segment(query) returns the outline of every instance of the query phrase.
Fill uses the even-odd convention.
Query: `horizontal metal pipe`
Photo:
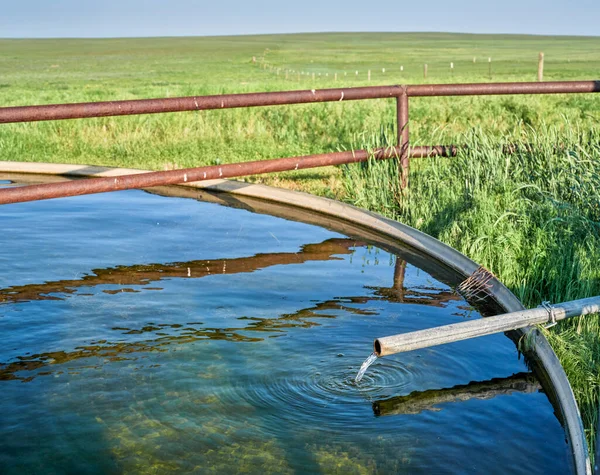
[[[457,155],[459,147],[454,145],[437,145],[433,146],[416,146],[410,148],[409,153],[410,158],[420,158],[440,156],[441,157],[454,157]]]
[[[232,178],[244,176],[319,167],[339,165],[367,161],[370,156],[379,159],[399,158],[401,147],[380,148],[370,152],[364,150],[360,150],[313,155],[300,157],[282,158],[216,166],[210,166],[161,172],[153,172],[122,176],[115,183],[115,178],[93,178],[82,180],[76,183],[66,182],[0,189],[0,204],[5,204],[80,195],[147,187],[168,185],[221,178]],[[434,146],[416,146],[409,149],[409,158],[442,157],[455,157],[460,149],[466,146],[446,145],[436,145]],[[517,145],[508,145],[502,150],[506,153],[514,153],[517,149]]]
[[[247,162],[167,171],[153,172],[115,177],[92,178],[67,182],[52,183],[0,189],[0,204],[6,204],[89,194],[183,183],[224,178],[231,178],[243,176],[328,166],[367,161],[371,157],[378,159],[387,159],[399,156],[399,147],[391,147],[377,149],[372,151],[360,150],[314,155]],[[424,150],[416,148],[415,152],[417,156],[424,156]]]
[[[191,111],[294,104],[345,101],[396,97],[404,91],[399,85],[327,89],[217,95],[119,101],[25,106],[0,108],[0,123],[9,123],[84,118]]]
[[[411,85],[407,86],[407,96],[416,97],[458,96],[467,95],[498,95],[521,94],[547,94],[570,93],[596,93],[600,92],[600,80],[592,80],[588,81],[581,81],[537,82],[490,83],[447,84],[425,85]]]
[[[218,109],[323,102],[348,101],[370,99],[398,97],[406,90],[407,95],[415,97],[435,96],[486,95],[512,94],[600,93],[600,81],[580,81],[503,83],[410,85],[405,87],[397,85],[327,89],[217,95],[101,102],[23,106],[0,108],[0,123],[25,122],[100,117]]]
[[[517,329],[549,322],[549,311],[543,307],[520,311],[453,324],[431,328],[423,330],[379,338],[374,341],[374,353],[379,357],[443,344]],[[600,296],[593,297],[558,304],[551,307],[555,322],[571,317],[589,314],[600,313]]]

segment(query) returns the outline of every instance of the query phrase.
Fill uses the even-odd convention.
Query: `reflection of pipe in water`
[[[257,254],[253,256],[227,259],[199,260],[166,264],[144,264],[92,270],[93,275],[87,275],[80,279],[65,280],[10,287],[0,290],[0,302],[22,302],[34,300],[56,300],[60,297],[47,295],[57,293],[72,294],[80,287],[90,287],[100,285],[146,285],[151,282],[172,278],[200,278],[211,275],[249,273],[272,266],[279,265],[302,264],[306,262],[334,260],[336,256],[352,254],[355,248],[365,246],[364,242],[343,238],[330,238],[320,243],[304,244],[299,252]]]
[[[407,262],[396,255],[393,278],[393,283],[391,287],[366,287],[374,291],[375,295],[391,302],[408,303],[441,307],[452,301],[461,301],[462,297],[453,290],[418,286],[420,287],[407,288],[405,285]]]
[[[373,409],[375,416],[388,416],[406,414],[418,414],[425,410],[440,411],[439,404],[465,401],[472,399],[478,399],[482,400],[489,399],[502,395],[509,395],[516,392],[523,393],[534,393],[542,389],[540,384],[531,373],[521,372],[506,378],[494,378],[490,380],[466,384],[438,390],[430,390],[419,392],[414,392],[406,396],[400,396],[374,402]]]
[[[406,272],[407,262],[397,257],[396,260],[394,269],[393,286],[398,292],[400,298],[404,298],[404,294],[405,288],[404,284],[405,276]]]

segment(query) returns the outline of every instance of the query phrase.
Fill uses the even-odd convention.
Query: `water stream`
[[[363,363],[360,368],[355,378],[355,383],[359,383],[370,366],[376,361],[378,357],[375,353],[372,353]]]

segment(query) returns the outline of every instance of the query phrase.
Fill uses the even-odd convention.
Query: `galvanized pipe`
[[[307,103],[345,101],[399,97],[405,92],[409,97],[479,95],[518,94],[592,93],[600,91],[600,81],[581,81],[506,83],[459,84],[420,85],[398,86],[400,85],[328,89],[218,95],[102,102],[24,106],[0,108],[0,123],[25,122],[100,117],[187,111],[221,109]]]
[[[525,310],[442,326],[401,334],[379,338],[374,341],[374,353],[379,357],[443,344],[528,327],[533,325],[559,321],[570,317],[600,313],[600,296],[571,301],[555,305],[550,308],[540,307],[533,309]]]

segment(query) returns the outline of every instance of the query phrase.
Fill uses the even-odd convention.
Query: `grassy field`
[[[411,99],[411,144],[466,143],[473,146],[455,159],[413,161],[410,192],[402,198],[397,188],[394,162],[248,178],[346,200],[396,218],[438,237],[494,271],[529,307],[546,300],[558,301],[600,293],[600,190],[600,96],[596,95],[519,96]],[[0,40],[0,106],[243,92],[404,83],[535,81],[538,52],[545,52],[545,80],[597,79],[600,71],[600,38],[438,34],[352,34],[348,33],[235,37],[79,40]],[[0,126],[0,160],[60,162],[159,169],[308,154],[384,145],[393,139],[395,106],[391,100],[357,102],[38,123]],[[569,375],[581,408],[590,444],[594,439],[600,382],[600,345],[598,317],[589,317],[557,326],[548,334]],[[497,151],[504,142],[533,143],[535,148],[504,155]],[[428,78],[423,79],[424,64],[428,64]]]
[[[532,80],[536,77],[538,51],[543,50],[546,56],[546,79],[589,79],[600,67],[600,38],[587,38],[421,34],[310,34],[304,35],[197,38],[70,40],[0,40],[0,102],[2,106],[122,99],[379,84],[423,82],[422,67],[427,61],[430,82],[489,81],[487,58],[492,57],[492,80]],[[359,146],[364,137],[380,134],[382,127],[390,127],[395,113],[393,100],[342,103],[85,120],[48,123],[6,125],[0,128],[0,159],[69,162],[135,166],[156,169],[334,151]],[[411,101],[411,132],[414,145],[452,141],[478,123],[491,135],[519,134],[523,125],[536,126],[566,117],[571,123],[593,124],[600,119],[600,97],[570,95],[552,97],[424,98]],[[286,185],[332,195],[339,194],[336,170],[320,170],[279,177]],[[305,72],[305,75],[278,73],[261,67],[262,61],[272,67]],[[372,70],[371,82],[366,82],[368,69]],[[455,65],[454,75],[450,73],[449,62]]]

